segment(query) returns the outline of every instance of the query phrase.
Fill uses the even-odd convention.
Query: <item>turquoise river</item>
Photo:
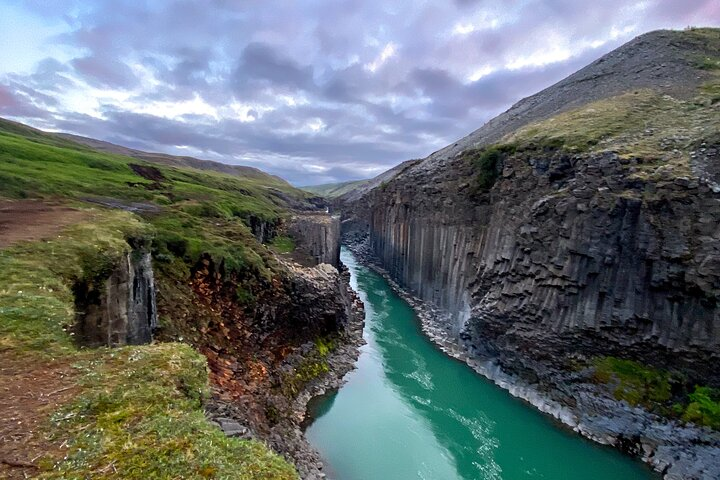
[[[443,354],[420,331],[418,320],[410,306],[394,293],[382,277],[357,263],[351,253],[344,249],[341,258],[351,271],[351,282],[366,306],[365,341],[356,369],[348,374],[346,383],[339,391],[311,402],[310,414],[315,419],[306,430],[307,437],[326,460],[328,477],[337,480],[400,480],[411,479],[444,480],[462,479],[495,480],[543,479],[556,480],[625,480],[658,478],[646,466],[610,448],[599,446],[561,427],[549,418],[508,394],[461,363]]]

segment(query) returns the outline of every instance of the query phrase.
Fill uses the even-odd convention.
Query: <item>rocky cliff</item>
[[[297,212],[271,225],[257,221],[253,235],[263,231],[270,246],[256,246],[262,262],[257,268],[243,268],[231,271],[226,263],[206,254],[190,269],[188,282],[184,282],[172,266],[161,263],[158,273],[159,340],[188,342],[207,357],[214,396],[209,406],[209,416],[231,436],[261,439],[294,463],[303,478],[321,478],[322,461],[304,439],[300,427],[309,398],[337,385],[344,374],[352,368],[361,338],[363,315],[361,305],[349,284],[349,275],[339,262],[340,240],[339,218],[322,211]],[[288,234],[296,246],[290,253],[279,252],[271,243],[277,238],[286,238]]]
[[[306,213],[296,213],[289,221],[288,231],[295,241],[297,249],[301,252],[310,257],[312,263],[316,265],[326,263],[339,268],[340,262],[340,217],[323,213]]]
[[[720,79],[719,65],[720,31],[706,29],[681,32],[655,32],[638,38],[543,92],[524,100],[477,131],[420,162],[409,163],[368,193],[339,199],[345,238],[356,243],[365,230],[369,248],[392,278],[417,297],[450,314],[440,330],[474,358],[492,362],[511,378],[571,412],[565,419],[576,428],[584,413],[607,419],[633,405],[665,415],[672,401],[682,405],[695,385],[720,386],[720,376],[713,366],[720,355],[720,192],[717,176],[720,146],[720,115],[717,92]],[[717,435],[695,433],[681,441],[669,435],[649,433],[652,421],[639,414],[626,417],[645,419],[584,429],[587,435],[640,454],[659,469],[690,478],[710,478],[701,472],[720,467],[692,448],[693,442],[704,442],[720,452]],[[604,358],[620,358],[671,374],[670,391],[661,401],[632,398],[599,380],[593,369]],[[566,387],[567,381],[589,386],[589,398],[609,398],[600,410],[576,399],[583,387]],[[670,453],[657,453],[677,440],[681,445]],[[619,372],[607,382],[623,381]]]

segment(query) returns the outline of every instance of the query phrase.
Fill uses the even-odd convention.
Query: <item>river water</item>
[[[347,383],[337,392],[314,401],[309,411],[314,419],[306,431],[307,438],[320,451],[328,466],[328,477],[339,480],[395,480],[416,479],[439,480],[467,479],[628,480],[657,478],[646,466],[612,449],[594,444],[560,427],[550,419],[502,390],[461,363],[443,354],[421,333],[415,313],[408,304],[394,293],[382,277],[358,263],[349,251],[343,249],[342,260],[351,270],[351,285],[359,294],[366,307],[365,345],[362,349],[356,369],[348,374]]]

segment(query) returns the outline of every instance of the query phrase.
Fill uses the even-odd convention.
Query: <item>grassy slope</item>
[[[264,266],[247,225],[252,217],[268,221],[277,221],[286,215],[286,205],[279,195],[285,195],[302,201],[311,195],[293,188],[280,180],[275,183],[205,171],[159,166],[154,166],[165,178],[159,182],[147,180],[132,171],[130,164],[152,165],[132,158],[96,152],[68,141],[47,136],[38,136],[31,130],[29,138],[12,123],[10,128],[0,122],[0,196],[11,198],[37,197],[54,199],[59,197],[76,200],[113,198],[125,202],[141,202],[162,210],[160,214],[147,217],[157,231],[157,248],[167,253],[167,243],[181,246],[180,255],[191,264],[204,252],[213,253],[217,260],[224,260],[231,270],[246,268],[263,270]]]
[[[644,173],[650,174],[659,166],[673,171],[678,175],[689,175],[689,152],[695,148],[697,141],[715,139],[720,132],[720,29],[694,29],[681,33],[687,42],[702,44],[704,50],[719,52],[713,57],[696,56],[690,49],[687,60],[698,69],[711,74],[711,78],[686,99],[675,98],[649,89],[633,91],[590,103],[578,108],[560,114],[546,120],[530,124],[506,136],[500,143],[513,145],[520,149],[530,146],[549,146],[575,152],[613,151],[626,158],[632,157],[645,159]]]
[[[155,237],[155,256],[160,276],[177,270],[177,282],[185,282],[188,268],[205,252],[225,263],[227,270],[242,271],[249,278],[268,277],[275,267],[264,246],[257,244],[246,223],[252,217],[273,221],[285,215],[285,205],[271,192],[274,188],[301,200],[305,195],[280,182],[269,187],[261,182],[208,172],[160,167],[163,179],[159,184],[136,175],[129,166],[136,159],[94,152],[70,142],[0,124],[0,197],[64,199],[82,208],[89,207],[82,199],[99,197],[151,204],[160,210],[144,217],[118,210],[91,208],[89,222],[74,226],[52,241],[24,243],[0,251],[0,354],[5,358],[21,358],[40,363],[50,358],[75,364],[81,371],[81,393],[47,425],[47,433],[59,442],[67,441],[69,455],[55,464],[50,459],[42,464],[42,478],[297,478],[293,468],[259,443],[228,439],[204,419],[201,400],[207,393],[207,370],[205,359],[186,345],[172,343],[148,346],[90,350],[78,349],[66,329],[74,321],[74,304],[70,287],[78,280],[91,280],[129,250],[127,239],[148,236]]]

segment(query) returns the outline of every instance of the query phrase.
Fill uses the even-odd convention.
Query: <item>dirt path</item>
[[[76,384],[77,372],[68,364],[57,362],[37,362],[28,357],[19,359],[3,358],[0,368],[0,443],[0,478],[15,479],[22,479],[31,477],[38,473],[38,462],[43,459],[54,459],[62,456],[64,446],[46,438],[46,426],[51,414],[77,394],[78,388]]]
[[[52,237],[61,231],[64,227],[80,221],[87,217],[88,213],[60,205],[34,200],[22,200],[18,201],[0,200],[0,248],[4,248],[22,241],[34,241]]]
[[[49,416],[77,393],[76,379],[77,374],[70,364],[27,356],[18,357],[8,352],[1,352],[0,357],[0,478],[15,479],[31,478],[37,474],[40,460],[62,457],[64,447],[46,438]],[[55,203],[32,200],[0,200],[0,249],[25,241],[35,241],[54,237],[65,227],[88,218],[88,213]]]

